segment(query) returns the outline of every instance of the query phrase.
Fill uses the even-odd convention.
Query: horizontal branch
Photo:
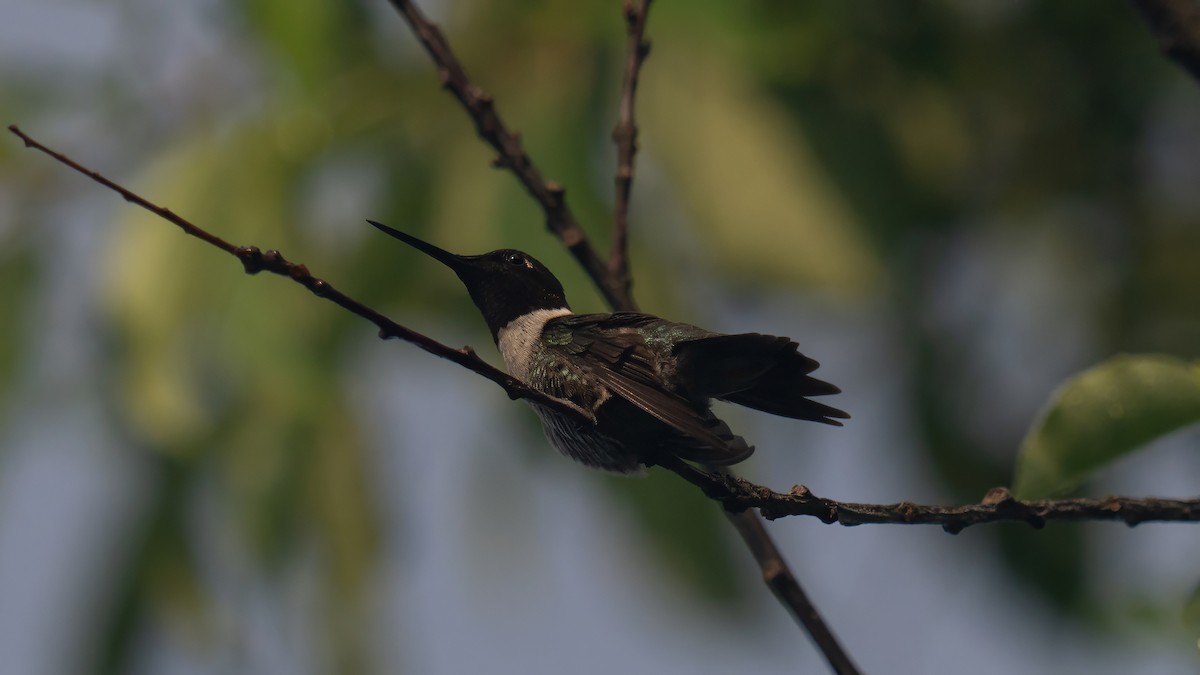
[[[247,273],[254,274],[265,271],[288,278],[303,286],[317,296],[330,301],[378,326],[380,339],[398,338],[416,345],[425,351],[458,364],[498,384],[511,399],[523,399],[556,409],[586,423],[594,423],[594,417],[573,403],[541,393],[482,360],[470,346],[455,349],[397,323],[373,309],[339,291],[328,282],[312,275],[304,265],[286,260],[280,252],[275,250],[261,251],[258,247],[235,245],[207,231],[168,209],[153,203],[102,175],[43,145],[26,134],[14,124],[7,128],[22,140],[26,146],[38,150],[121,195],[126,201],[141,207],[178,226],[184,233],[199,239],[237,258]]]
[[[827,524],[837,523],[846,526],[873,524],[939,525],[948,533],[955,534],[972,525],[1004,521],[1023,522],[1039,530],[1049,521],[1119,521],[1131,526],[1146,522],[1200,522],[1200,498],[1180,499],[1117,497],[1056,499],[1020,501],[1015,499],[1006,487],[991,488],[980,503],[954,506],[924,505],[905,501],[892,504],[869,504],[838,501],[817,496],[800,484],[787,493],[781,493],[727,474],[702,470],[673,458],[665,457],[656,463],[700,488],[710,498],[723,503],[728,510],[736,512],[756,507],[766,519],[772,520],[788,516],[812,516]]]
[[[435,64],[442,86],[458,100],[474,122],[478,135],[499,154],[493,161],[494,167],[511,170],[528,192],[541,207],[545,215],[547,228],[562,242],[596,284],[610,306],[630,310],[635,307],[627,289],[610,278],[606,265],[595,251],[565,201],[565,189],[555,182],[546,180],[523,148],[520,135],[507,128],[496,109],[493,97],[472,82],[441,32],[410,0],[389,0],[409,25]]]

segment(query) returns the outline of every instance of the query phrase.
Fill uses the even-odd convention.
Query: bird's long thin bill
[[[460,267],[461,257],[400,231],[372,220],[367,220],[368,223],[383,232],[427,254],[452,268]]]

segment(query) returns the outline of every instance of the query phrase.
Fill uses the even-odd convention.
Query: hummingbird
[[[441,262],[457,274],[485,320],[509,374],[547,395],[568,401],[592,415],[594,424],[532,402],[550,444],[564,455],[591,467],[622,474],[636,473],[665,453],[683,460],[717,467],[735,464],[749,457],[755,449],[712,413],[711,400],[718,399],[776,415],[839,426],[848,413],[807,398],[840,393],[839,388],[810,375],[820,364],[799,352],[797,344],[789,338],[756,333],[724,334],[638,312],[575,314],[570,309],[561,283],[543,264],[522,250],[502,249],[478,255],[457,255],[370,219],[370,225]]]

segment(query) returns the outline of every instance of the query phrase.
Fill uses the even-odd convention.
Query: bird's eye
[[[510,252],[504,255],[505,262],[515,265],[525,265],[525,261],[522,255],[516,252]]]

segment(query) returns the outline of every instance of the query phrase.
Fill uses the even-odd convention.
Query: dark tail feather
[[[815,421],[836,426],[843,426],[841,422],[830,418],[849,419],[850,415],[842,410],[805,398],[795,383],[787,383],[787,387],[771,387],[760,385],[750,389],[720,397],[722,400],[780,416],[796,419]],[[837,388],[825,382],[807,377],[805,383],[822,390],[806,395],[820,395],[838,393]]]
[[[714,335],[685,342],[677,347],[680,372],[693,392],[780,416],[842,426],[836,419],[848,419],[850,415],[839,409],[806,398],[836,394],[841,390],[834,385],[809,375],[819,367],[818,362],[800,353],[797,344],[788,338],[757,334]]]
[[[784,337],[750,333],[746,334],[715,334],[679,343],[675,348],[678,373],[688,392],[698,396],[715,397],[753,387],[758,380],[783,363],[792,366],[794,358],[806,359],[796,352],[796,344]],[[804,375],[817,367],[817,362],[807,359],[809,368],[799,374]]]
[[[830,395],[840,393],[840,389],[834,385],[806,374],[815,369],[815,361],[797,353],[789,361],[773,369],[756,380],[752,386],[744,390],[719,396],[723,400],[780,416],[796,419],[809,420],[837,426],[843,425],[835,419],[849,419],[850,415],[842,410],[811,400],[806,397]]]

